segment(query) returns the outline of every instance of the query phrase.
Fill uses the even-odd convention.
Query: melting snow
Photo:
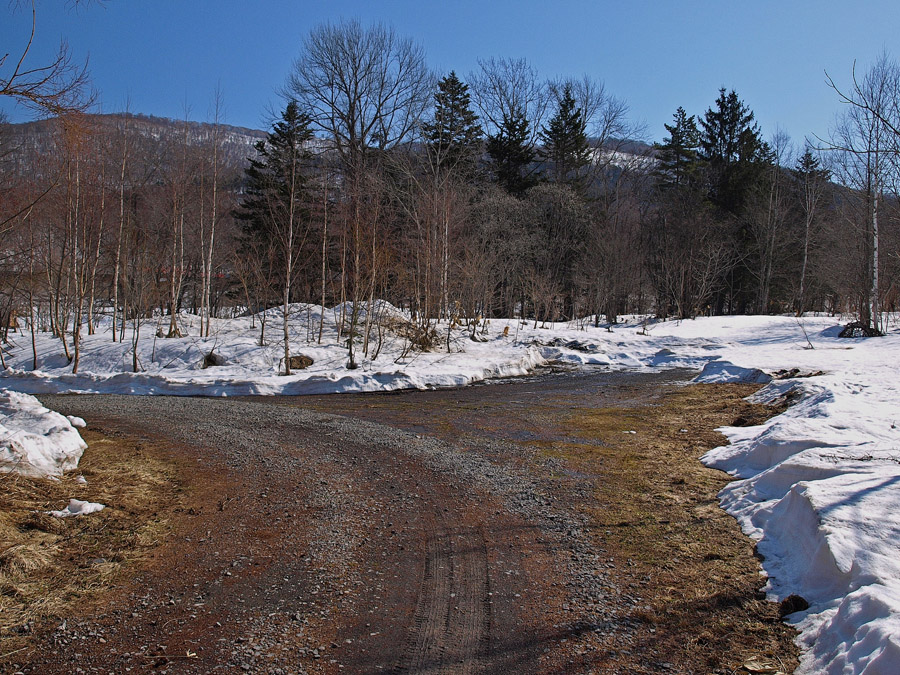
[[[57,413],[46,408],[32,396],[12,391],[0,390],[0,472],[15,472],[31,477],[57,476],[76,467],[86,445],[70,420]],[[78,420],[83,427],[83,420]]]
[[[61,518],[84,515],[97,512],[104,509],[106,505],[74,499],[74,498],[69,501],[68,506],[62,510],[58,510],[48,511],[47,514],[56,517]]]

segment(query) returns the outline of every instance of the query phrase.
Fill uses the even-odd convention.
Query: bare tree
[[[543,242],[529,221],[532,215],[529,204],[507,193],[498,187],[493,186],[483,192],[471,209],[460,249],[474,252],[474,261],[485,262],[480,272],[485,276],[480,280],[469,270],[469,282],[475,289],[471,291],[484,299],[482,311],[485,316],[523,316],[526,294],[526,278],[529,270],[534,264]]]
[[[542,320],[556,319],[561,313],[567,320],[574,318],[578,305],[576,282],[578,264],[584,258],[591,229],[589,209],[575,189],[563,184],[547,184],[534,187],[526,196],[531,230],[539,243],[532,262],[532,269],[527,272],[525,278],[528,287],[539,292],[543,299]]]
[[[266,342],[265,334],[268,315],[264,310],[267,300],[277,291],[274,287],[276,261],[279,257],[277,244],[271,240],[262,241],[251,239],[243,243],[244,248],[232,255],[232,268],[243,289],[248,311],[251,316],[251,329],[255,327],[255,317],[259,315],[260,325],[259,346],[265,346]]]
[[[734,262],[733,248],[725,233],[723,224],[715,219],[711,211],[696,194],[686,190],[675,190],[665,195],[655,213],[645,221],[644,247],[648,272],[657,296],[657,312],[662,318],[672,313],[679,319],[694,318],[707,307],[714,293],[720,290],[723,276]]]
[[[398,37],[393,29],[380,24],[364,28],[357,19],[323,24],[312,30],[305,40],[301,56],[296,59],[285,87],[285,97],[297,100],[316,130],[326,133],[341,157],[345,170],[362,170],[362,160],[374,150],[386,150],[407,140],[418,125],[429,99],[432,78],[426,67],[423,48],[411,40]]]
[[[881,330],[879,267],[880,243],[879,221],[885,193],[891,186],[896,188],[898,161],[900,154],[900,109],[896,100],[900,94],[900,67],[884,53],[861,81],[857,79],[854,66],[852,91],[846,95],[829,79],[830,85],[848,105],[830,143],[839,156],[844,182],[855,187],[863,195],[865,207],[863,220],[858,226],[863,236],[863,256],[857,302],[860,320],[877,331]]]
[[[316,130],[323,133],[340,158],[345,199],[350,203],[341,211],[345,214],[342,256],[342,297],[347,287],[346,270],[351,271],[350,290],[352,299],[348,341],[350,368],[355,367],[354,342],[363,297],[371,294],[377,271],[373,266],[381,259],[377,252],[381,191],[381,181],[377,178],[385,152],[409,140],[418,127],[432,90],[432,77],[425,64],[424,49],[411,40],[398,37],[393,30],[381,24],[364,27],[356,20],[322,24],[310,32],[285,86],[284,95],[297,100]],[[367,261],[370,269],[362,268]]]
[[[608,324],[617,324],[619,315],[628,311],[630,301],[635,295],[640,283],[640,266],[633,264],[633,259],[641,255],[640,238],[640,227],[644,217],[640,195],[640,186],[633,181],[620,178],[616,182],[616,186],[606,198],[594,204],[593,229],[587,241],[587,253],[583,260],[583,276],[589,279],[588,301],[595,316],[595,325],[599,325],[599,317],[603,313]]]
[[[47,65],[33,65],[27,62],[37,31],[37,11],[36,0],[32,0],[28,3],[31,11],[31,26],[25,45],[14,56],[12,52],[0,52],[0,97],[8,97],[38,115],[65,117],[82,113],[90,107],[94,98],[90,88],[86,62],[80,65],[75,62],[65,41],[61,41],[57,54]],[[54,180],[44,191],[35,195],[31,201],[20,206],[19,210],[0,221],[0,235],[12,220],[26,213],[56,186]],[[20,8],[20,1],[9,3],[12,10]],[[91,0],[73,0],[73,5],[86,4]]]
[[[224,109],[223,96],[221,90],[217,85],[213,99],[213,126],[211,144],[211,209],[207,246],[205,229],[202,216],[201,221],[200,239],[202,264],[201,317],[200,334],[209,337],[211,319],[210,310],[210,299],[217,221],[220,216],[219,203],[219,188],[221,165],[220,147],[221,143],[221,126]]]
[[[538,77],[537,71],[523,58],[492,57],[488,59],[478,59],[479,70],[470,74],[468,79],[471,84],[474,102],[487,126],[486,132],[495,133],[503,126],[504,119],[511,119],[521,114],[528,121],[530,133],[528,144],[532,148],[537,141],[540,130],[552,99],[549,85]]]
[[[449,318],[451,311],[451,267],[459,242],[459,236],[468,218],[474,193],[472,187],[453,166],[439,167],[439,152],[410,152],[394,158],[390,172],[397,177],[392,189],[405,218],[403,231],[398,253],[411,302],[413,318],[421,334],[428,335],[437,320]]]
[[[183,337],[177,321],[178,311],[185,274],[185,223],[188,207],[188,190],[191,183],[189,177],[194,171],[194,166],[189,164],[189,152],[190,148],[188,116],[189,108],[185,105],[184,118],[181,124],[181,138],[178,159],[170,162],[170,172],[167,178],[167,186],[170,191],[170,209],[168,215],[170,226],[170,253],[168,274],[169,286],[168,310],[170,319],[167,338]]]
[[[74,164],[73,173],[75,183],[71,203],[72,250],[71,281],[74,295],[73,320],[73,373],[77,373],[79,366],[82,325],[86,317],[89,333],[92,333],[92,323],[95,282],[104,234],[106,204],[105,157],[102,149],[104,140],[102,126],[95,124],[81,134],[68,138],[66,146],[70,164]]]
[[[129,155],[129,126],[130,110],[127,104],[121,123],[121,127],[117,126],[117,137],[121,132],[121,159],[118,186],[119,190],[119,211],[118,234],[116,241],[116,247],[113,272],[112,293],[112,339],[115,343],[117,335],[116,324],[119,307],[119,283],[126,214],[125,202],[126,196],[126,172]],[[123,326],[125,318],[123,312]]]

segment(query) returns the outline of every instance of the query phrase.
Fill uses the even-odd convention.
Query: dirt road
[[[140,438],[182,465],[181,497],[170,515],[172,535],[156,549],[153,559],[98,606],[37,633],[35,649],[18,657],[17,669],[37,673],[111,672],[414,673],[688,672],[653,650],[631,656],[641,628],[633,618],[642,598],[620,584],[617,568],[628,563],[605,550],[590,516],[602,471],[577,470],[545,449],[556,442],[595,447],[600,441],[568,424],[573,409],[652,406],[666,389],[685,380],[685,374],[621,375],[555,375],[467,389],[380,395],[251,400],[95,396],[42,398],[51,408],[86,418],[94,432]]]

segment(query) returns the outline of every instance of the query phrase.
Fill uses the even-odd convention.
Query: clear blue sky
[[[79,60],[90,56],[90,70],[105,112],[121,110],[128,98],[133,112],[181,118],[187,103],[190,119],[207,120],[213,92],[219,84],[225,99],[226,123],[265,129],[267,106],[280,105],[277,94],[309,30],[322,21],[356,17],[365,22],[380,20],[424,45],[430,66],[441,73],[454,69],[463,78],[477,66],[476,58],[495,56],[525,57],[545,77],[590,75],[605,82],[608,91],[629,103],[632,120],[645,122],[648,140],[660,140],[678,105],[699,116],[713,103],[720,87],[733,88],[754,112],[766,137],[780,127],[797,142],[810,133],[825,136],[841,104],[825,83],[825,71],[846,86],[854,59],[863,71],[883,50],[900,59],[900,4],[895,0],[861,1],[615,0],[515,0],[413,0],[108,0],[71,10],[66,0],[38,0],[38,33],[29,62],[36,66],[48,60],[63,37]],[[11,12],[5,5],[0,11],[0,52],[17,56],[30,26],[30,11]],[[13,121],[27,120],[27,113],[0,102]]]

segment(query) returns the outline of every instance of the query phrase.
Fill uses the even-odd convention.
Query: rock
[[[212,351],[211,351],[204,356],[201,368],[205,369],[211,367],[216,367],[223,366],[227,363],[227,359],[223,356]]]
[[[803,611],[809,608],[809,602],[800,596],[795,594],[791,594],[780,603],[779,612],[779,616],[783,618],[788,615],[799,611]]]
[[[294,355],[289,358],[289,365],[292,370],[301,370],[311,366],[314,362],[311,357],[304,355]]]

